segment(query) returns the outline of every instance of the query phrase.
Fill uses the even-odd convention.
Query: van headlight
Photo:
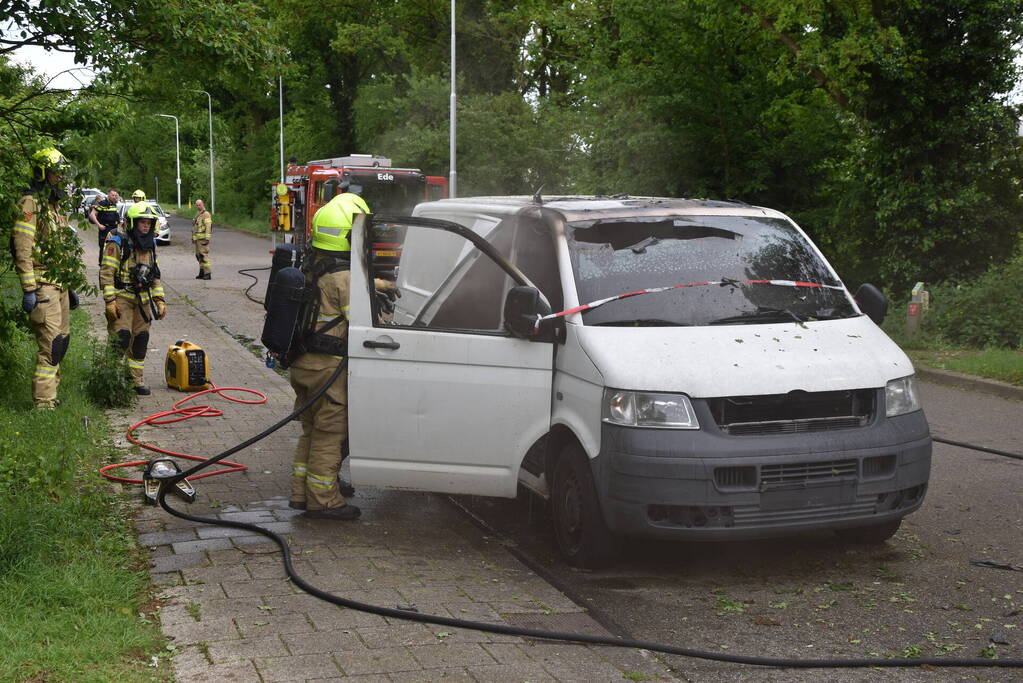
[[[885,395],[886,417],[893,417],[916,411],[921,409],[920,399],[915,376],[911,376],[889,381],[886,385]]]
[[[684,395],[625,391],[605,388],[602,413],[602,420],[612,424],[639,427],[679,429],[700,429],[690,400]]]

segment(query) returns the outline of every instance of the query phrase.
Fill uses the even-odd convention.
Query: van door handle
[[[400,348],[400,343],[393,341],[384,341],[366,340],[362,343],[365,348],[381,348],[395,350]]]

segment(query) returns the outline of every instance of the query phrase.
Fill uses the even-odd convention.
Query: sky
[[[21,64],[33,67],[36,71],[49,77],[57,76],[50,84],[50,88],[69,89],[76,89],[88,84],[93,79],[94,73],[91,69],[86,68],[74,63],[73,54],[69,53],[53,51],[48,52],[42,48],[33,46],[19,48],[11,54],[12,59]],[[61,74],[64,70],[75,70]]]

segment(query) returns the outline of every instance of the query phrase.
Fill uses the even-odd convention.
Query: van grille
[[[807,433],[864,427],[874,418],[877,390],[871,389],[844,391],[820,392],[793,391],[786,394],[728,397],[708,399],[708,403],[717,425],[725,433],[737,436]]]
[[[757,482],[757,474],[756,467],[752,466],[731,466],[729,467],[719,467],[714,469],[715,482],[719,488],[751,488],[756,486]]]
[[[769,421],[735,424],[722,426],[723,430],[732,435],[753,435],[807,433],[861,427],[867,424],[868,418],[864,417],[847,416],[849,417],[823,418]]]
[[[801,483],[811,481],[817,481],[848,476],[857,476],[858,472],[857,462],[854,458],[846,460],[800,463],[790,463],[761,466],[760,477],[761,485]]]
[[[876,456],[864,458],[862,462],[862,476],[865,478],[873,478],[886,477],[891,475],[895,472],[896,462],[896,455],[886,455],[884,456]]]

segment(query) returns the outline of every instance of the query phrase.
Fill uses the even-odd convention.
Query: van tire
[[[590,463],[579,444],[570,444],[563,449],[555,466],[551,499],[555,531],[560,551],[567,562],[577,567],[593,569],[604,567],[610,564],[617,558],[620,548],[620,538],[609,530],[606,524],[598,501]]]
[[[882,544],[894,536],[901,526],[902,519],[865,526],[835,530],[841,541],[854,544],[875,545]]]

